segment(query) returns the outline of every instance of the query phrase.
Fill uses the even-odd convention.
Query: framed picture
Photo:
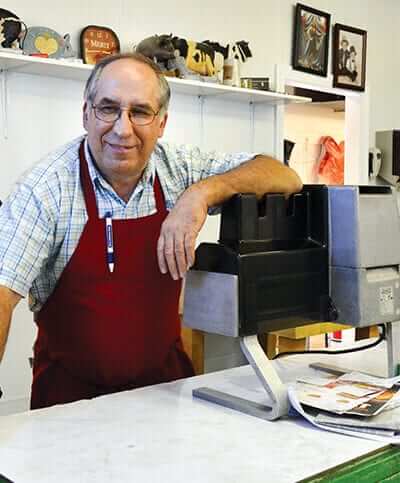
[[[366,65],[367,32],[356,28],[339,24],[335,24],[334,28],[333,45],[333,83],[334,87],[346,88],[361,91],[365,91]]]
[[[328,56],[330,25],[330,14],[315,9],[301,4],[296,4],[294,32],[292,54],[292,65],[294,69],[322,76],[327,76]]]

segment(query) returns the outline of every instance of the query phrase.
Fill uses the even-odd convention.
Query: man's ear
[[[162,116],[164,117],[160,120],[159,129],[158,137],[160,138],[163,136],[165,128],[167,123],[168,118],[168,114],[167,112]]]
[[[83,125],[85,130],[88,131],[88,125],[87,127],[88,119],[88,112],[89,106],[88,108],[88,104],[85,100],[83,107]]]

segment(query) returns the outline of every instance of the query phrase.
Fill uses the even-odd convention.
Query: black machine
[[[304,187],[303,191],[287,199],[282,194],[269,194],[258,203],[255,195],[240,194],[232,198],[222,209],[219,243],[201,243],[196,252],[196,262],[187,279],[187,286],[195,285],[195,290],[187,289],[185,297],[185,320],[189,326],[197,327],[200,322],[203,329],[224,335],[244,336],[307,324],[315,322],[336,320],[337,314],[329,296],[328,209],[328,188],[322,185],[310,185]],[[237,314],[227,313],[225,317],[214,319],[208,308],[217,304],[228,295],[232,303],[231,307],[238,306]],[[234,276],[238,284],[232,284],[232,293],[227,294],[228,276]],[[216,274],[223,274],[218,281]]]

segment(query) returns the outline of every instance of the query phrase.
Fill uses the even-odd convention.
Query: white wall
[[[133,44],[154,33],[172,33],[198,40],[207,38],[224,42],[242,39],[249,40],[254,56],[243,68],[243,75],[270,76],[274,85],[275,64],[290,64],[294,2],[290,0],[256,0],[252,2],[240,2],[205,0],[196,3],[179,0],[146,2],[91,0],[84,2],[76,0],[56,4],[48,0],[39,2],[3,0],[2,6],[16,13],[30,26],[38,25],[47,26],[61,33],[71,32],[73,47],[78,48],[80,30],[90,24],[110,26],[118,34],[123,50],[130,50]],[[57,145],[82,132],[80,116],[82,83],[78,82],[16,74],[10,74],[8,80],[8,139],[4,138],[5,126],[0,124],[0,161],[3,165],[0,180],[0,199],[4,197],[16,177],[39,157]],[[397,87],[400,75],[399,61],[394,53],[399,40],[398,23],[400,8],[397,0],[334,0],[318,0],[307,4],[332,13],[332,21],[368,29],[368,62],[367,79],[370,95],[370,136],[372,140],[375,130],[396,127],[398,110]],[[182,96],[173,100],[166,137],[181,142],[191,142],[225,150],[251,149],[272,152],[276,149],[273,129],[276,113],[270,108],[257,108],[254,139],[249,130],[249,106],[206,99],[204,107],[206,126],[202,137],[199,131],[199,105],[196,99]],[[7,399],[17,399],[25,396],[28,392],[29,373],[26,362],[33,339],[34,331],[30,316],[24,306],[19,309],[11,331],[7,353],[0,369],[0,384],[4,386]],[[215,225],[207,232],[207,236],[215,237]]]

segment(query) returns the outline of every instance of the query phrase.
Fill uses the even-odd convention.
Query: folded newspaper
[[[322,429],[395,444],[400,444],[400,377],[386,379],[355,372],[350,372],[339,377],[326,375],[325,377],[306,377],[300,378],[289,387],[289,398],[293,408],[314,425]]]

